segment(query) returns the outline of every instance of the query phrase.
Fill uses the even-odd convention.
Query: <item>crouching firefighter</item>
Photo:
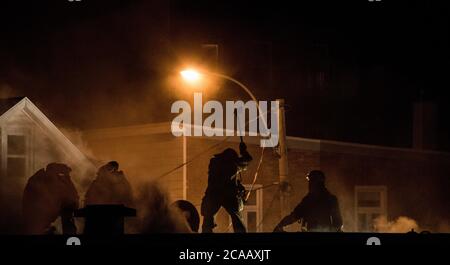
[[[307,176],[309,192],[295,208],[291,214],[283,218],[275,228],[273,232],[284,232],[283,227],[301,220],[303,231],[314,232],[338,232],[342,231],[342,220],[337,197],[329,192],[325,185],[325,176],[323,172],[318,170],[312,170]]]
[[[86,193],[85,198],[85,205],[100,204],[121,204],[128,207],[134,206],[132,188],[123,171],[119,170],[119,163],[115,161],[110,161],[98,169],[96,178],[91,184]]]
[[[246,229],[242,219],[242,211],[246,192],[244,187],[241,182],[240,172],[246,169],[247,165],[253,159],[247,150],[247,146],[241,141],[239,147],[241,156],[239,156],[235,150],[230,148],[226,149],[222,153],[214,155],[209,164],[208,179],[208,185],[202,200],[201,209],[201,215],[203,216],[202,233],[211,233],[215,226],[214,217],[220,208],[223,207],[231,217],[234,233],[245,233]]]
[[[79,198],[78,193],[70,177],[71,168],[64,164],[56,163],[52,163],[47,165],[46,169],[41,169],[34,174],[28,181],[25,188],[23,196],[23,218],[26,234],[51,234],[55,233],[55,227],[51,224],[59,217],[61,217],[62,229],[63,234],[76,234],[77,231],[74,220],[74,211],[79,207]]]

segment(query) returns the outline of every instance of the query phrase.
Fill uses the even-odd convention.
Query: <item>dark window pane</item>
[[[379,207],[381,206],[380,197],[380,192],[358,192],[358,207]]]
[[[8,135],[8,140],[7,144],[8,148],[8,154],[11,155],[25,155],[26,150],[25,143],[25,136],[21,135]]]
[[[251,211],[253,212],[247,212],[247,228],[249,232],[257,232],[257,223],[256,212]]]
[[[25,158],[8,158],[7,161],[7,176],[10,178],[24,178],[25,176]]]

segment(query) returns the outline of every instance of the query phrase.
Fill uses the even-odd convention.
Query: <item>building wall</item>
[[[323,170],[327,177],[327,188],[338,197],[344,224],[344,231],[357,231],[355,200],[355,190],[357,186],[367,186],[372,187],[385,186],[387,191],[387,203],[386,216],[389,221],[393,221],[402,216],[412,219],[417,222],[421,230],[439,231],[444,232],[449,230],[448,221],[450,220],[448,210],[449,196],[447,191],[449,186],[450,166],[449,156],[445,154],[393,150],[362,146],[356,151],[353,147],[337,146],[331,147],[324,142],[318,150],[297,147],[288,149],[289,180],[293,188],[290,198],[290,209],[294,208],[308,192],[305,176],[310,170],[317,169]],[[233,138],[234,142],[221,144],[209,151],[188,166],[188,198],[199,208],[207,183],[207,169],[210,157],[228,147],[238,148],[238,140]],[[278,193],[278,186],[272,186],[264,189],[262,231],[270,232],[282,217],[280,207]],[[278,180],[278,161],[271,148],[265,150],[263,162],[256,183],[265,186]],[[191,159],[202,151],[218,144],[218,141],[194,138],[188,138],[188,158]],[[244,185],[251,183],[257,166],[261,149],[258,145],[253,144],[248,147],[254,158],[243,178]],[[229,220],[223,209],[217,216],[217,231],[227,231]],[[298,224],[294,224],[289,230],[298,231]],[[380,153],[377,149],[381,149],[385,153]]]
[[[308,192],[305,176],[312,169],[322,169],[327,177],[327,188],[338,197],[344,222],[344,231],[357,231],[356,223],[355,190],[356,186],[386,186],[387,196],[387,204],[386,213],[388,220],[394,220],[401,216],[412,218],[419,224],[420,229],[435,231],[450,231],[448,223],[450,219],[448,211],[449,197],[448,191],[450,171],[449,154],[426,152],[420,152],[404,149],[397,149],[313,140],[292,139],[288,138],[288,149],[289,180],[293,188],[291,192],[289,210],[293,209]],[[137,136],[109,137],[86,137],[95,158],[104,162],[113,159],[118,160],[127,175],[136,189],[143,182],[183,164],[183,138],[174,137],[170,134],[144,134]],[[191,162],[186,166],[187,180],[187,198],[200,210],[201,200],[206,189],[208,164],[211,157],[229,147],[238,150],[239,137],[232,137],[224,141],[224,137],[210,138],[188,137],[186,141],[187,161]],[[278,181],[278,158],[270,147],[264,150],[264,158],[255,184],[263,186],[261,231],[270,232],[281,218],[278,185],[269,185]],[[172,199],[182,198],[183,182],[183,167],[160,179],[168,189]],[[246,137],[249,149],[254,159],[247,171],[243,173],[243,184],[251,184],[261,155],[260,143]],[[229,216],[221,209],[216,218],[216,232],[229,232]],[[289,230],[298,231],[300,225],[294,224]]]

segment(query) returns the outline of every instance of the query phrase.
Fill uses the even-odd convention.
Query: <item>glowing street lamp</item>
[[[201,78],[201,74],[197,71],[193,69],[187,69],[180,72],[180,73],[184,80],[191,83],[199,81]]]

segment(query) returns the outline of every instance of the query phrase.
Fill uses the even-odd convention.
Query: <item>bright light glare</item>
[[[194,82],[198,81],[201,77],[201,74],[198,72],[192,69],[188,69],[180,72],[180,73],[184,80],[188,81],[189,82]]]

